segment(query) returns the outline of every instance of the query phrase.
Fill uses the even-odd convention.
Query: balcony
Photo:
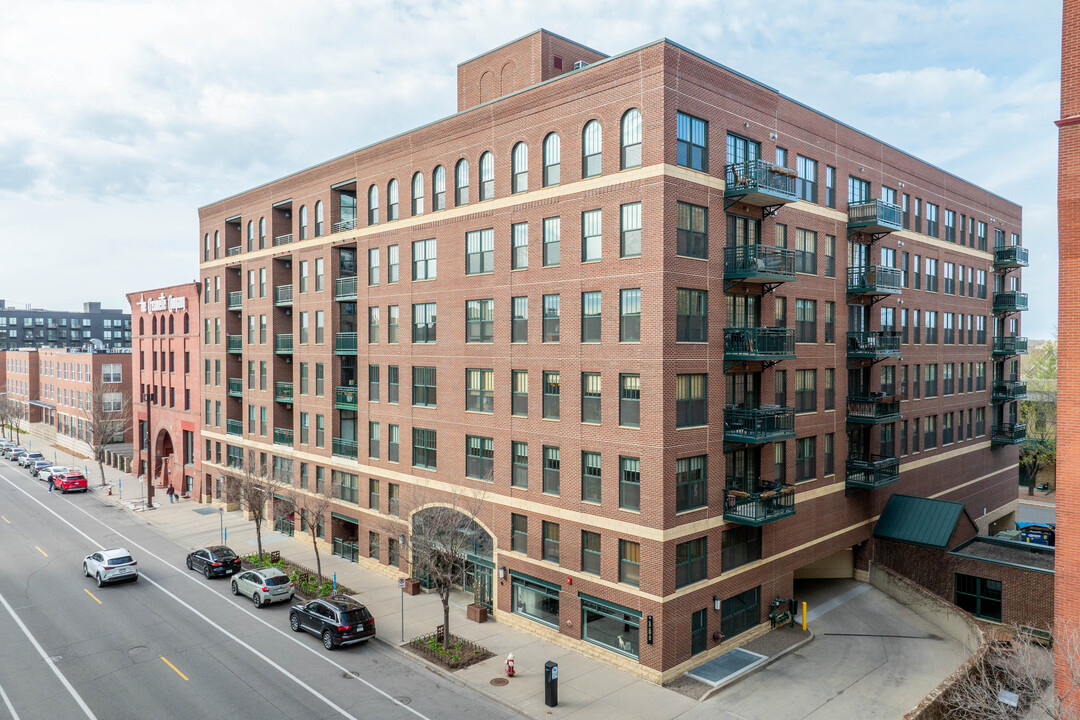
[[[332,233],[347,231],[355,229],[357,225],[357,221],[354,217],[353,219],[343,220],[333,223],[332,228]]]
[[[338,278],[335,282],[335,301],[353,301],[357,300],[357,276]]]
[[[274,289],[274,304],[278,307],[291,307],[293,303],[293,287],[290,283],[284,285],[276,286]]]
[[[1027,395],[1025,382],[1015,381],[994,381],[992,388],[992,400],[995,402],[1011,402],[1026,399]]]
[[[854,331],[847,333],[847,358],[856,358],[881,359],[891,357],[898,357],[900,353],[900,335],[893,331]]]
[[[238,311],[242,310],[242,291],[230,291],[227,295],[227,300],[226,309],[229,311]]]
[[[901,293],[901,271],[897,269],[888,267],[871,265],[864,267],[853,267],[848,269],[847,282],[847,294],[852,295],[888,295]]]
[[[275,383],[275,401],[290,404],[293,402],[293,382],[283,382],[279,381]]]
[[[1005,292],[995,292],[993,296],[993,312],[1003,314],[1024,311],[1028,311],[1028,297],[1027,293],[1015,291],[1009,291]]]
[[[854,423],[874,424],[894,421],[900,419],[900,399],[896,396],[872,395],[866,396],[847,396],[847,421]]]
[[[869,459],[861,458],[848,458],[846,465],[846,487],[852,489],[875,489],[890,484],[899,480],[899,472],[900,462],[899,458],[873,455]]]
[[[795,515],[795,487],[781,483],[777,489],[760,492],[745,492],[740,490],[724,488],[724,505],[723,520],[757,527]]]
[[[993,338],[993,347],[992,351],[993,355],[1004,356],[1026,355],[1028,351],[1028,339],[1025,337],[1018,337],[1013,334],[1008,336],[998,336]]]
[[[747,362],[774,362],[796,358],[794,329],[761,327],[752,328],[724,328],[724,360]]]
[[[1029,263],[1029,252],[1027,248],[1019,246],[1008,246],[994,248],[994,269],[1010,269],[1024,267],[1028,267]]]
[[[335,354],[355,354],[358,348],[357,341],[357,333],[353,332],[340,332],[335,334]]]
[[[273,247],[289,244],[292,242],[293,237],[292,233],[287,233],[289,234],[285,234],[273,237],[272,242]]]
[[[293,430],[289,428],[284,428],[274,427],[273,432],[273,440],[274,444],[282,445],[293,446]]]
[[[880,199],[848,204],[848,230],[875,235],[885,234],[901,230],[902,212],[899,206]]]
[[[228,419],[226,423],[226,431],[228,435],[239,436],[243,436],[243,424],[242,420],[238,420]]]
[[[726,282],[767,283],[778,283],[796,280],[795,263],[795,254],[793,250],[764,245],[754,244],[724,248],[724,278]]]
[[[358,389],[355,387],[338,386],[335,390],[335,408],[343,410],[356,410],[358,407]]]
[[[239,334],[234,336],[227,336],[227,351],[230,353],[242,353],[243,338]]]
[[[229,378],[227,384],[227,394],[231,397],[242,397],[243,395],[242,378]]]
[[[232,257],[240,255],[242,251],[242,247],[239,245],[235,245],[237,246],[230,247],[226,249],[226,257]]]
[[[729,200],[727,206],[735,201],[760,207],[775,207],[797,201],[795,185],[796,173],[761,160],[730,164],[726,166],[725,199]]]
[[[1026,437],[1026,424],[1022,423],[1007,423],[999,425],[993,425],[991,431],[991,444],[996,446],[1015,445],[1020,444]]]
[[[275,354],[290,355],[293,353],[293,335],[290,333],[286,334],[277,334],[275,337]]]
[[[333,438],[332,453],[335,456],[356,460],[358,457],[358,442],[354,440],[350,440],[339,438]]]
[[[795,437],[794,422],[794,407],[764,406],[755,409],[749,409],[729,407],[724,409],[724,441],[729,442],[752,444],[762,444]]]

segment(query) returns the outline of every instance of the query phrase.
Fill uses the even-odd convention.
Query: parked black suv
[[[339,646],[348,645],[366,641],[374,637],[376,632],[374,619],[365,606],[350,596],[338,595],[332,597],[313,600],[306,603],[292,606],[290,613],[290,625],[293,631],[305,630],[321,638],[325,649],[331,650]]]

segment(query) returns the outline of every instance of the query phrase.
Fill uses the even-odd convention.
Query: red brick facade
[[[38,356],[37,350],[11,350],[3,353],[6,370],[6,387],[8,398],[18,403],[22,411],[22,431],[27,431],[27,424],[41,422],[43,409],[38,405],[32,403],[40,400]]]
[[[94,420],[92,404],[99,400],[103,407],[115,408],[109,412],[124,413],[130,402],[131,353],[74,352],[61,348],[43,348],[38,351],[38,361],[42,410],[41,420],[55,429],[57,433],[77,441],[90,442]],[[113,442],[128,443],[132,441],[132,429],[130,415],[125,422],[119,422],[114,425],[122,430],[122,435],[118,433]]]
[[[223,363],[223,377],[204,388],[211,421],[203,427],[208,481],[224,476],[230,447],[292,461],[297,493],[313,491],[317,468],[357,475],[359,502],[339,501],[324,537],[356,542],[365,556],[371,532],[384,569],[392,537],[408,531],[411,512],[463,493],[483,496],[477,521],[494,536],[493,564],[508,571],[495,587],[494,609],[501,621],[520,623],[658,680],[698,664],[744,638],[714,639],[726,625],[712,604],[758,587],[762,621],[773,596],[791,597],[796,570],[855,546],[855,568],[866,569],[865,543],[890,490],[963,502],[972,517],[985,522],[1007,513],[1016,499],[1017,447],[990,443],[991,427],[1010,423],[1015,404],[990,402],[996,367],[1007,381],[1012,360],[991,356],[994,337],[1019,333],[1016,315],[992,317],[994,289],[1010,290],[1018,271],[994,273],[993,242],[1019,241],[1021,208],[835,121],[665,40],[596,64],[200,209],[200,244],[204,359]],[[760,445],[758,477],[794,487],[795,514],[761,527],[759,560],[722,568],[723,535],[742,526],[725,515],[725,477],[737,447],[724,447],[725,412],[774,403],[799,407],[793,439]],[[881,391],[901,403],[891,446],[872,425],[864,447],[902,459],[894,488],[845,493],[848,446],[849,329],[890,330],[903,337],[898,355],[853,376],[852,395]],[[779,146],[793,171],[800,155],[817,161],[817,200],[786,204],[773,217],[748,201],[724,202],[728,132],[759,143],[762,160],[774,161]],[[816,232],[816,248],[799,246],[802,272],[773,288],[731,281],[725,258],[729,216],[759,222],[761,243],[771,246],[786,231],[786,248]],[[888,186],[909,208],[905,228],[875,241],[848,234],[849,175],[867,181],[874,199]],[[807,336],[791,358],[777,364],[725,362],[725,327],[796,327]],[[599,648],[583,637],[583,603],[596,599],[641,614],[638,658]],[[483,100],[477,76],[511,57],[543,65],[527,76],[544,78],[549,55],[579,47],[570,43],[535,55],[540,33],[459,66],[459,100],[466,105]],[[902,291],[862,310],[849,310],[846,280],[851,263],[907,267]],[[511,576],[525,575],[558,587],[558,628],[521,619],[512,604]],[[679,289],[707,290],[707,341],[678,342]],[[678,148],[677,112],[707,121],[706,172],[686,167]],[[707,258],[681,255],[680,202],[707,208]],[[679,428],[678,375],[706,375],[705,421]],[[704,455],[703,501],[678,510],[677,462]],[[467,343],[467,301],[493,299],[492,343]],[[494,230],[491,272],[467,274],[466,232]],[[466,435],[493,439],[491,482],[467,477]],[[467,410],[466,370],[492,369],[492,413]],[[640,376],[640,428],[620,425],[620,382],[623,374]],[[640,341],[621,342],[620,292],[641,289]],[[620,501],[621,458],[640,460],[640,510],[625,509]],[[437,304],[437,343],[411,342],[413,305]],[[413,404],[413,367],[437,367],[437,408]],[[622,206],[640,202],[640,256],[622,254]],[[437,469],[413,466],[413,428],[437,431]],[[436,280],[414,279],[414,242],[437,240]],[[583,423],[583,372],[600,374],[600,423]],[[600,292],[600,342],[583,342],[583,293]],[[705,538],[704,579],[683,584],[677,578],[699,568],[679,561],[686,542]],[[601,456],[600,500],[583,500],[583,452]],[[544,140],[554,131],[561,138],[560,183],[545,187]],[[584,261],[584,212],[602,211],[599,259]],[[633,108],[641,113],[640,165],[621,141],[624,115]],[[543,342],[544,295],[560,296],[560,342]],[[560,264],[544,266],[544,220],[561,217]],[[513,298],[528,297],[527,342],[510,342]],[[559,372],[559,420],[543,418],[545,373]],[[560,493],[543,492],[545,447],[559,448]],[[528,443],[528,488],[513,485],[512,442]],[[622,541],[640,545],[640,587],[623,582],[632,567],[619,561]],[[513,148],[528,144],[527,191],[513,193]],[[512,413],[512,371],[528,373],[528,413]],[[527,268],[513,263],[512,225],[528,226]],[[587,122],[602,127],[601,158],[583,159]],[[600,534],[599,573],[586,568],[583,531]],[[462,158],[469,162],[468,204],[455,203],[455,169]],[[493,152],[493,200],[479,200],[486,151]],[[545,558],[544,523],[558,523],[558,562]],[[513,551],[512,515],[528,518],[524,552]],[[445,210],[433,211],[435,168],[445,171]],[[411,212],[413,174],[422,173],[424,213]],[[757,298],[760,316],[745,320],[734,309],[746,295]],[[936,335],[914,324],[914,311],[936,313]],[[814,389],[796,397],[799,370],[816,371]],[[368,343],[368,309],[379,308],[378,343]],[[369,423],[379,424],[379,458],[368,457]],[[356,195],[356,222],[342,216],[343,191]],[[388,459],[390,427],[400,432],[397,463]],[[378,251],[379,284],[369,282],[369,250]],[[389,342],[389,308],[399,311],[397,343]],[[378,399],[369,399],[369,366],[378,366]],[[398,402],[388,400],[391,367],[399,373]],[[797,448],[813,437],[814,455],[797,463]],[[962,331],[946,332],[945,313],[960,315]],[[378,507],[368,507],[369,480],[379,481]],[[396,179],[399,203],[393,220],[387,197]],[[387,499],[391,482],[401,494],[395,517]],[[397,282],[389,282],[391,246],[399,258]],[[241,379],[242,399],[227,393],[227,379]],[[938,206],[937,230],[927,226],[928,202]],[[742,382],[757,383],[756,398],[737,394]],[[833,203],[826,189],[827,168],[835,168]],[[930,260],[937,262],[935,290],[927,288]],[[900,441],[901,429],[917,419],[919,431]],[[704,609],[705,626],[695,633],[691,618]],[[921,429],[934,417],[933,449]],[[946,211],[955,213],[955,231],[948,238]],[[368,207],[370,187],[378,188],[378,208]],[[944,378],[948,363],[957,366],[951,388]],[[943,425],[951,413],[954,427],[947,443]],[[786,373],[786,394],[778,392],[778,373]],[[947,263],[961,282],[946,284]],[[833,370],[832,407],[825,377]]]

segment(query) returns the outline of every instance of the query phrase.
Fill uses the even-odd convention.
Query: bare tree
[[[449,599],[453,587],[463,585],[466,556],[487,538],[487,534],[475,521],[483,504],[483,496],[479,493],[473,495],[459,494],[451,496],[449,501],[427,506],[424,496],[414,494],[413,507],[422,508],[413,515],[411,535],[406,535],[403,549],[411,553],[414,575],[425,575],[438,595],[443,607],[443,649],[449,650]]]
[[[5,433],[10,440],[14,431],[14,419],[16,415],[18,407],[17,403],[6,395],[6,393],[0,393],[0,435]]]
[[[107,382],[100,375],[94,378],[82,413],[85,423],[86,434],[85,439],[99,467],[102,487],[106,484],[104,468],[105,454],[107,446],[115,442],[122,442],[132,425],[132,400],[129,388],[126,384]]]
[[[239,467],[231,469],[225,476],[229,487],[237,491],[256,529],[257,547],[259,559],[263,557],[262,536],[262,526],[267,517],[268,505],[270,510],[270,516],[273,520],[286,515],[292,510],[292,501],[284,501],[280,510],[275,502],[275,495],[291,490],[292,484],[292,470],[291,465],[270,469],[263,465],[257,465],[254,450],[249,450],[246,461]]]
[[[317,488],[314,493],[293,493],[294,506],[300,511],[301,523],[310,537],[315,555],[317,573],[320,585],[323,580],[321,568],[321,557],[319,551],[317,530],[333,504],[333,496],[332,487],[321,489]]]

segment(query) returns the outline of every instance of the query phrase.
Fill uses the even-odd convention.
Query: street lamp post
[[[146,495],[146,508],[153,507],[153,464],[151,434],[151,404],[156,396],[156,388],[149,390],[144,390],[142,398],[146,405],[146,430],[145,443],[147,454]]]

